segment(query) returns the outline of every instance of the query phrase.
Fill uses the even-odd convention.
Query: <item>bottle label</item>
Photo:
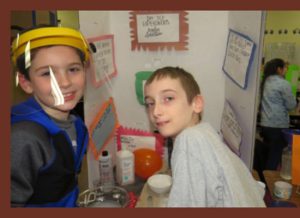
[[[99,162],[100,178],[100,185],[103,186],[103,189],[109,191],[114,185],[114,179],[113,172],[112,163],[110,158],[106,158],[102,159],[100,158]]]
[[[132,158],[124,158],[119,160],[118,159],[118,164],[117,168],[118,178],[117,176],[119,184],[122,185],[130,184],[134,182],[134,163]]]

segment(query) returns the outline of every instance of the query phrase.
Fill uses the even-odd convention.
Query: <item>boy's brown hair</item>
[[[177,67],[171,67],[167,66],[169,67],[164,67],[156,70],[149,78],[146,82],[145,86],[149,85],[150,84],[155,80],[157,79],[158,80],[162,78],[169,77],[173,79],[179,79],[180,82],[186,94],[189,103],[191,104],[195,96],[200,95],[200,89],[197,83],[192,75],[188,72],[181,68]]]

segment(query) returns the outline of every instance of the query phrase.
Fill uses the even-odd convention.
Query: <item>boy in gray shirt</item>
[[[265,207],[261,190],[258,184],[254,179],[246,166],[223,142],[215,130],[207,123],[201,121],[201,113],[203,109],[203,99],[198,85],[191,74],[180,68],[176,67],[165,67],[155,71],[147,81],[145,85],[145,102],[149,118],[153,124],[164,137],[170,137],[174,140],[173,151],[171,161],[173,182],[168,201],[168,207]]]

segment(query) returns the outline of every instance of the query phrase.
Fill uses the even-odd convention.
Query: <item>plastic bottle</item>
[[[134,156],[132,152],[128,150],[121,150],[117,152],[116,157],[116,167],[117,181],[119,185],[126,185],[134,183],[135,179],[134,164]]]
[[[108,151],[104,150],[101,155],[99,159],[100,180],[100,184],[102,187],[104,192],[108,192],[112,190],[115,184],[114,182],[113,167],[112,160],[111,156]]]
[[[291,173],[292,155],[292,150],[291,145],[289,145],[283,149],[282,156],[282,160],[280,174],[281,177],[286,180],[290,180],[292,177]]]

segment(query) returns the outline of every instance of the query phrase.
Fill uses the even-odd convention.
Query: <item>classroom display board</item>
[[[223,70],[228,77],[235,83],[242,88],[246,90],[247,84],[247,75],[252,61],[255,48],[255,43],[248,37],[242,34],[230,29],[228,35],[227,46],[223,66]]]

